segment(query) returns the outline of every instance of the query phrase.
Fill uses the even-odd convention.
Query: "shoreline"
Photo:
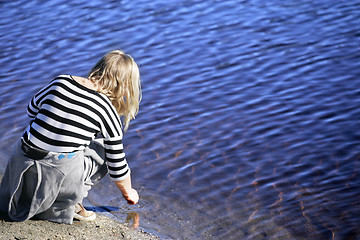
[[[161,238],[143,230],[135,229],[131,228],[127,223],[122,223],[107,215],[111,213],[103,212],[98,212],[95,210],[97,216],[94,221],[82,221],[74,220],[72,225],[56,223],[44,220],[32,220],[32,219],[22,222],[17,222],[10,219],[5,212],[0,212],[0,240],[22,239],[37,240],[41,239],[54,240],[62,239],[65,240],[97,240],[101,239],[110,240],[136,240],[159,240]],[[90,202],[86,201],[85,205],[91,204]],[[2,174],[0,174],[0,183],[2,179]]]

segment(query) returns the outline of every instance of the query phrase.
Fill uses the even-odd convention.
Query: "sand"
[[[144,239],[148,240],[156,239],[160,239],[160,238],[149,233],[140,230],[132,229],[126,224],[121,223],[116,220],[102,214],[97,213],[97,220],[90,222],[76,221],[71,225],[54,223],[52,222],[40,220],[30,220],[23,222],[16,222],[10,221],[4,213],[0,213],[0,240],[10,240],[14,239],[18,240],[33,239],[39,240],[46,239],[50,240],[55,239],[62,239],[66,240],[77,239],[92,239],[96,240],[103,239],[109,240],[116,239]]]

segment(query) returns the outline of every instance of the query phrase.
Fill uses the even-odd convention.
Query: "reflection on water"
[[[360,239],[360,182],[359,174],[360,162],[359,131],[360,107],[360,44],[360,24],[360,1],[257,1],[144,1],[74,1],[52,0],[41,4],[35,1],[13,1],[0,4],[0,29],[4,34],[0,38],[1,47],[0,100],[0,172],[3,172],[12,144],[21,133],[26,123],[25,107],[31,96],[44,84],[58,74],[85,75],[94,62],[106,51],[120,47],[134,56],[140,65],[143,85],[143,99],[138,117],[125,135],[125,146],[133,177],[133,183],[140,193],[141,201],[137,206],[127,206],[114,185],[106,178],[89,193],[89,200],[97,207],[111,206],[106,209],[124,222],[150,230],[166,238],[189,239]]]
[[[139,227],[139,215],[135,212],[132,212],[128,213],[126,221],[131,228],[136,229]]]
[[[84,204],[89,205],[87,210],[90,210],[96,212],[105,213],[109,213],[123,211],[121,208],[113,206],[95,206],[90,203],[92,202],[88,202],[88,199],[85,199]],[[140,218],[138,213],[129,211],[131,212],[127,212],[126,222],[130,228],[135,229],[137,229],[139,226]],[[1,181],[1,177],[0,179]]]

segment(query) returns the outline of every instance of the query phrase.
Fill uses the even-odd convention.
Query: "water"
[[[123,221],[133,223],[138,217],[140,227],[166,238],[187,239],[360,239],[360,132],[359,128],[360,110],[360,1],[308,0],[296,1],[260,0],[226,1],[159,1],[74,1],[53,0],[45,2],[33,1],[0,1],[0,64],[2,70],[0,74],[0,172],[3,173],[11,145],[19,136],[28,120],[25,114],[26,103],[38,89],[58,74],[85,75],[99,57],[109,50],[121,48],[131,54],[140,65],[143,85],[143,99],[138,117],[131,125],[125,137],[127,157],[133,173],[133,184],[138,189],[142,199],[138,206],[127,206],[117,190],[107,178],[90,193],[89,200]]]

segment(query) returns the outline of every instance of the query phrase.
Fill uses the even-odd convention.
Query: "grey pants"
[[[103,177],[107,174],[107,168],[105,162],[105,151],[102,142],[97,140],[92,142],[90,146],[81,151],[70,153],[46,153],[44,157],[36,158],[31,156],[36,150],[31,146],[26,144],[24,145],[24,141],[18,141],[10,158],[3,178],[0,187],[0,210],[7,212],[10,218],[17,221],[24,221],[33,217],[50,221],[62,223],[72,224],[73,220],[75,204],[82,201],[87,195],[88,190]]]
[[[96,184],[106,175],[108,171],[107,166],[105,162],[105,151],[104,146],[103,139],[95,139],[84,151],[84,178],[85,190],[82,197],[87,197],[87,194],[90,189],[92,185]]]

